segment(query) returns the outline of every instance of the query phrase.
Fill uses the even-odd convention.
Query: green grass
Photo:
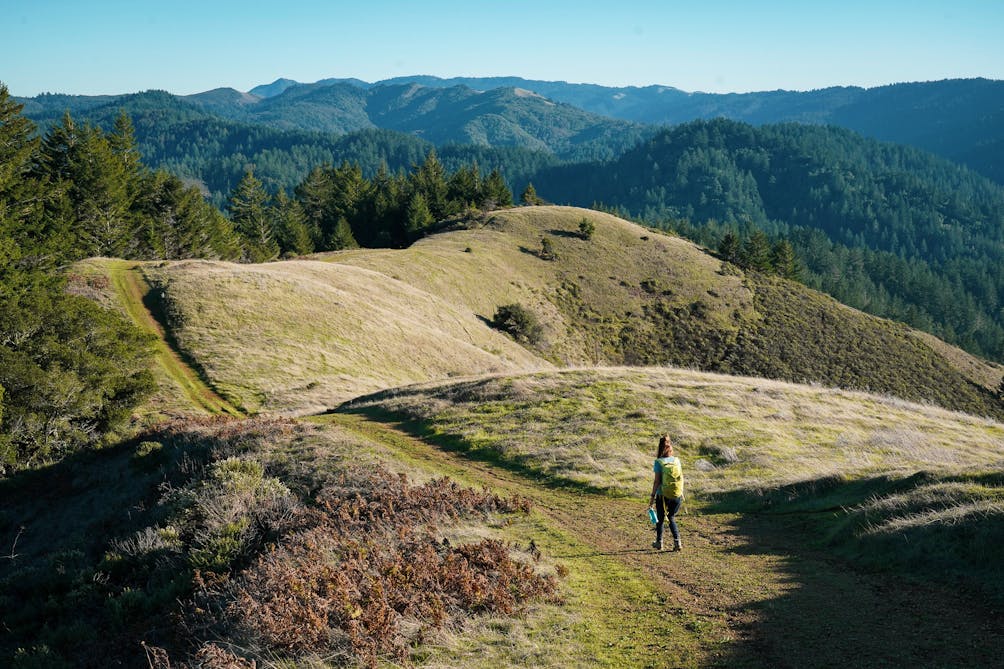
[[[900,570],[918,577],[936,574],[981,591],[981,597],[1001,599],[1001,529],[1004,525],[1004,471],[1001,459],[1004,425],[933,407],[860,393],[676,370],[620,368],[562,371],[431,384],[396,390],[349,402],[341,410],[406,421],[410,429],[476,460],[492,463],[567,491],[576,489],[642,499],[651,486],[651,463],[658,434],[669,432],[685,465],[688,495],[717,513],[766,513],[807,517],[815,541],[861,567]]]
[[[1004,425],[936,408],[873,395],[769,381],[657,368],[614,368],[570,370],[427,384],[384,392],[347,403],[343,411],[379,410],[424,423],[426,433],[462,441],[468,449],[552,479],[624,495],[645,494],[658,435],[668,431],[689,466],[688,484],[695,494],[776,486],[833,475],[856,477],[937,466],[951,469],[998,464]]]

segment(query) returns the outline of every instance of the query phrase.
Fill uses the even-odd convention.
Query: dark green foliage
[[[759,230],[755,230],[742,246],[739,256],[740,266],[756,271],[765,273],[772,270],[771,246],[766,234]]]
[[[4,448],[0,471],[35,465],[61,457],[71,451],[100,444],[107,435],[125,422],[134,406],[153,389],[153,381],[148,369],[149,341],[116,313],[105,310],[86,299],[43,287],[24,291],[0,301],[0,382],[6,391],[2,428]]]
[[[467,214],[474,207],[494,208],[513,199],[500,174],[493,170],[487,181],[482,181],[477,164],[461,166],[449,176],[435,152],[431,151],[421,164],[415,164],[409,174],[392,174],[382,165],[371,180],[366,178],[359,164],[344,163],[340,166],[315,168],[294,191],[317,251],[337,250],[361,245],[367,247],[403,247],[413,242],[445,217]]]
[[[242,236],[244,249],[243,258],[249,262],[265,262],[277,258],[280,251],[276,238],[276,222],[274,213],[267,205],[268,196],[259,180],[254,177],[253,172],[249,170],[231,195],[228,210],[236,230]]]
[[[314,244],[310,230],[307,225],[305,214],[299,202],[289,199],[284,190],[280,190],[275,199],[273,206],[275,225],[276,240],[284,255],[305,255],[313,252]]]
[[[543,334],[543,328],[535,314],[520,304],[511,304],[501,306],[497,309],[491,322],[492,327],[507,333],[518,341],[534,345],[539,342]]]
[[[142,224],[133,257],[148,259],[174,258],[178,259],[197,258],[235,259],[240,257],[240,240],[233,228],[232,223],[215,208],[207,203],[198,190],[185,185],[179,178],[162,171],[144,173],[137,185],[138,191],[132,210]]]
[[[715,247],[736,226],[748,237],[758,228],[774,241],[788,240],[803,266],[800,275],[810,284],[857,308],[907,322],[978,354],[1004,359],[1004,304],[1001,291],[1004,275],[1004,189],[964,169],[914,149],[867,140],[840,128],[792,125],[754,127],[721,119],[686,124],[664,132],[610,163],[552,168],[533,177],[555,200],[587,206],[597,200]],[[748,267],[765,267],[762,248],[755,255],[746,249]]]
[[[776,242],[771,249],[771,255],[770,262],[772,271],[781,277],[792,280],[798,280],[801,275],[801,267],[794,249],[788,240],[783,239]]]
[[[66,113],[39,142],[4,87],[0,85],[0,386],[3,390],[0,418],[0,474],[58,459],[73,451],[102,445],[127,423],[133,408],[152,390],[153,380],[147,369],[150,351],[148,339],[116,312],[107,311],[79,296],[67,294],[63,267],[84,256],[101,254],[137,258],[172,257],[236,257],[240,247],[227,219],[203,201],[200,193],[163,172],[149,172],[139,161],[128,116],[119,114],[110,133],[88,125],[81,127]]]
[[[535,188],[532,183],[528,183],[527,187],[525,188],[520,197],[520,203],[526,205],[539,205],[544,203],[538,196]]]
[[[578,227],[581,238],[585,240],[590,240],[595,232],[595,223],[584,216],[580,221]]]
[[[428,228],[436,221],[430,210],[422,193],[416,190],[413,194],[409,202],[405,215],[405,228],[409,237],[414,239],[419,237]]]
[[[732,230],[726,231],[718,245],[717,251],[722,260],[729,262],[738,266],[741,261],[740,253],[741,245],[738,235]]]

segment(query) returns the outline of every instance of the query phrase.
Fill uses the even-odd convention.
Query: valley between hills
[[[340,251],[257,265],[198,260],[142,262],[92,258],[74,267],[76,290],[129,316],[155,343],[157,391],[133,416],[146,430],[128,444],[68,457],[44,471],[27,471],[3,482],[6,521],[25,527],[4,568],[17,572],[23,625],[48,610],[51,643],[89,645],[72,602],[90,606],[112,586],[107,647],[127,664],[183,658],[193,666],[304,666],[352,665],[617,667],[992,666],[1004,641],[1000,620],[1004,426],[994,393],[1004,370],[896,323],[860,313],[795,283],[742,271],[688,242],[599,212],[568,207],[523,207],[454,222],[405,249]],[[542,579],[517,607],[487,600],[462,612],[447,605],[438,626],[423,605],[390,606],[388,591],[325,591],[308,567],[317,544],[348,566],[360,550],[376,556],[396,538],[326,548],[301,506],[339,509],[341,522],[380,526],[384,487],[399,489],[402,509],[444,486],[441,477],[518,502],[428,521],[428,532],[445,547],[504,540],[525,572],[507,584],[511,592]],[[688,499],[679,520],[685,546],[681,554],[655,551],[645,511],[656,439],[669,432],[686,467]],[[522,343],[490,326],[504,304],[523,304],[540,318],[540,336]],[[398,563],[385,582],[415,588]],[[180,581],[175,566],[183,553],[197,568]],[[62,572],[60,581],[47,580],[34,562]],[[589,239],[577,233],[584,218],[596,225]],[[213,655],[234,664],[195,665]],[[337,506],[343,498],[363,500],[362,506]]]

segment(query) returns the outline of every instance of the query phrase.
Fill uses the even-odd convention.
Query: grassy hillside
[[[242,265],[214,262],[190,261],[141,265],[168,328],[178,346],[217,391],[244,412],[277,411],[287,413],[315,413],[363,392],[458,374],[511,371],[538,368],[548,364],[479,321],[471,313],[394,278],[355,267],[308,261],[292,261],[262,265]]]
[[[1000,403],[994,393],[1002,370],[894,323],[869,317],[795,283],[740,272],[682,239],[658,233],[602,213],[565,207],[527,207],[496,213],[424,239],[405,250],[360,249],[262,265],[193,261],[138,264],[152,292],[148,302],[177,348],[212,388],[242,412],[317,413],[363,393],[450,376],[527,370],[549,365],[669,365],[875,391],[980,415],[1000,415]],[[519,303],[538,316],[544,333],[530,351],[488,326],[499,306]],[[596,226],[591,239],[581,237],[578,226],[586,218]],[[550,241],[555,258],[540,257],[544,237]]]
[[[756,510],[787,514],[800,513],[817,540],[864,566],[946,576],[1002,599],[1000,548],[1004,533],[1004,424],[879,396],[777,382],[665,369],[620,368],[564,371],[478,378],[391,390],[350,402],[342,410],[404,421],[409,429],[478,459],[566,489],[646,498],[651,486],[651,466],[658,435],[668,432],[686,466],[687,495],[700,505],[714,499],[716,511]]]
[[[980,415],[1001,415],[1002,407],[993,393],[1003,370],[944,345],[932,346],[904,326],[862,314],[798,284],[741,272],[682,239],[660,234],[603,213],[567,207],[526,207],[496,213],[483,222],[472,222],[468,228],[431,236],[402,251],[357,251],[326,256],[331,262],[362,267],[395,277],[491,320],[497,306],[518,302],[538,314],[546,330],[538,350],[556,364],[663,364],[892,393],[907,399],[931,401]],[[581,237],[578,226],[586,218],[597,227],[591,239]],[[548,239],[557,256],[553,259],[541,258],[542,238]]]

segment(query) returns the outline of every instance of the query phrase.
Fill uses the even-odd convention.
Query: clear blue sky
[[[370,81],[408,74],[431,74],[443,77],[513,75],[527,78],[620,85],[664,84],[690,91],[729,92],[779,89],[805,90],[834,85],[874,86],[889,83],[963,77],[1004,78],[1004,0],[749,0],[491,1],[291,0],[284,2],[217,0],[0,0],[5,20],[0,79],[15,96],[32,96],[44,91],[83,94],[124,93],[156,88],[184,95],[223,86],[246,90],[283,76],[307,83],[330,77],[355,77]]]

